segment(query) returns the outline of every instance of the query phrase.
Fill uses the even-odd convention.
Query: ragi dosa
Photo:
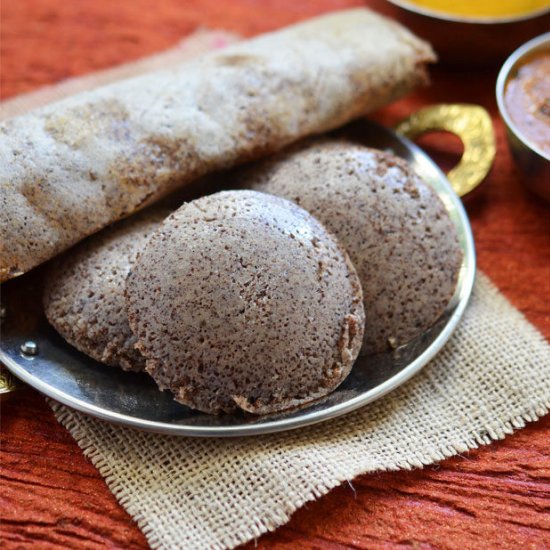
[[[427,80],[425,64],[435,59],[430,47],[401,26],[363,8],[327,15],[211,53],[194,61],[83,93],[0,124],[1,261],[0,280],[5,280],[25,272],[109,224],[128,215],[203,174],[271,153],[302,137],[332,129],[396,99]]]

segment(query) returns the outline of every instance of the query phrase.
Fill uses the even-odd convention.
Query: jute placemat
[[[456,332],[440,354],[415,378],[386,397],[345,417],[304,429],[262,437],[215,440],[180,438],[144,433],[101,422],[52,402],[55,414],[105,478],[112,492],[137,522],[153,548],[231,548],[284,524],[297,508],[362,473],[420,467],[500,438],[547,413],[550,407],[550,345],[498,291],[484,275],[479,273],[471,302]],[[185,58],[233,40],[230,35],[204,31],[183,42],[177,49],[148,59],[22,96],[0,105],[0,118],[5,118],[69,94]]]

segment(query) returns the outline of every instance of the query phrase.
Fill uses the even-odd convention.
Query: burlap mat
[[[415,378],[386,397],[347,416],[309,428],[268,436],[222,440],[179,438],[144,433],[104,423],[52,402],[53,411],[105,478],[112,492],[137,522],[153,548],[215,548],[234,547],[285,523],[293,512],[309,500],[313,500],[344,481],[366,472],[420,467],[500,438],[547,413],[550,406],[550,347],[543,337],[514,309],[482,273],[478,276],[471,302],[456,332],[440,354]],[[0,117],[8,117],[65,95],[188,57],[233,40],[229,34],[201,32],[166,54],[28,94],[0,105]]]

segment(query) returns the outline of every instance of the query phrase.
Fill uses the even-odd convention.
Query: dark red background
[[[547,417],[503,441],[420,471],[363,476],[342,487],[296,513],[290,523],[260,540],[260,548],[396,548],[406,546],[421,548],[550,548],[550,422]],[[67,77],[101,69],[165,49],[200,26],[229,29],[248,36],[323,12],[353,5],[371,5],[385,10],[383,1],[359,2],[340,0],[236,0],[224,2],[209,0],[134,0],[120,3],[106,0],[4,0],[1,5],[1,94],[3,99]],[[6,548],[18,548],[33,543],[42,549],[56,546],[86,548],[106,547],[145,548],[147,543],[129,516],[118,505],[98,473],[82,455],[75,442],[57,422],[41,396],[27,388],[2,406],[2,478],[0,535]],[[543,334],[550,339],[550,207],[528,193],[510,157],[494,99],[494,85],[497,69],[476,70],[435,68],[431,86],[375,115],[389,126],[421,106],[438,102],[471,102],[483,105],[493,114],[498,148],[494,169],[478,194],[466,202],[477,244],[479,266]],[[447,167],[457,158],[461,148],[454,139],[444,136],[423,141],[435,157]],[[468,39],[450,36],[449,40]]]

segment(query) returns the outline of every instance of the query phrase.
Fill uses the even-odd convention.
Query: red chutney
[[[528,58],[521,64],[513,78],[509,80],[506,86],[504,96],[506,108],[513,122],[525,139],[543,151],[546,155],[550,155],[550,50],[539,52]]]

